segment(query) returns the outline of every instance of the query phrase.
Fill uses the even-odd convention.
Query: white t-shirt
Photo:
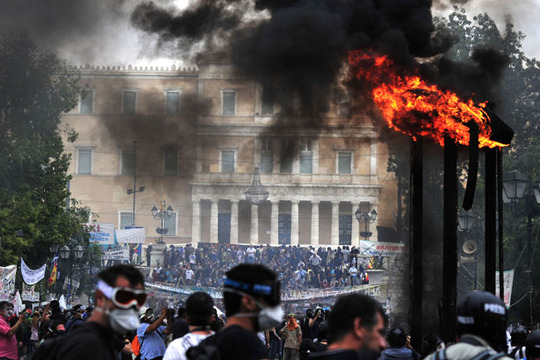
[[[187,271],[186,269],[185,276],[187,280],[191,280],[194,273],[193,270],[189,269]]]
[[[213,334],[200,334],[188,333],[182,337],[174,340],[170,343],[166,350],[164,355],[163,360],[186,360],[186,354],[187,350],[191,347],[196,346],[204,340],[204,339]]]

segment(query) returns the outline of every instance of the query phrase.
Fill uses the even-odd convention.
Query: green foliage
[[[78,76],[67,71],[54,54],[39,51],[35,45],[26,35],[18,36],[7,34],[0,37],[0,234],[2,241],[0,252],[0,266],[15,264],[20,252],[30,267],[40,267],[49,254],[49,243],[63,244],[75,234],[81,231],[81,223],[87,222],[89,210],[75,206],[66,210],[69,194],[67,185],[70,178],[67,174],[70,158],[65,154],[60,126],[61,114],[73,108],[77,103],[79,91],[77,84]],[[23,230],[23,238],[15,235],[18,230]],[[76,135],[69,129],[71,139]]]

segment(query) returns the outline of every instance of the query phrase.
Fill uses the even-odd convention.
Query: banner
[[[23,312],[25,308],[25,306],[18,291],[17,291],[14,298],[13,297],[12,303],[14,307],[14,311],[15,315],[19,316],[19,313]]]
[[[125,260],[129,260],[129,248],[125,247],[121,247],[123,248],[115,248],[107,249],[104,253],[102,257],[102,261],[105,260],[119,260],[123,261]]]
[[[52,267],[50,276],[48,280],[48,286],[52,286],[56,281],[57,275],[57,268],[58,256],[56,256],[52,259],[51,266]]]
[[[138,243],[145,243],[145,228],[127,228],[125,229],[120,229],[116,230],[116,239],[119,244],[127,243],[131,244]]]
[[[394,256],[403,254],[405,251],[405,244],[400,243],[396,243],[382,242],[374,241],[360,240],[360,255],[383,256]]]
[[[40,293],[35,291],[35,286],[33,285],[23,284],[22,295],[22,300],[24,301],[35,302],[39,302],[40,298]]]
[[[101,245],[113,245],[115,242],[114,234],[115,236],[115,228],[114,224],[87,224],[83,227],[89,231],[90,237],[89,241]]]
[[[44,278],[45,274],[46,264],[45,264],[38,269],[37,270],[33,270],[28,267],[24,261],[22,257],[21,258],[21,272],[23,279],[25,283],[31,285],[35,284]]]
[[[510,270],[504,271],[503,275],[504,281],[504,300],[505,306],[509,308],[511,304],[511,299],[513,283],[514,275],[514,269]],[[500,293],[499,276],[499,271],[496,271],[496,276],[495,274],[496,282],[496,286],[495,293],[498,298]]]
[[[15,280],[17,269],[17,265],[11,265],[4,267],[0,267],[0,296],[4,299],[8,297],[10,293],[11,294],[15,292]]]

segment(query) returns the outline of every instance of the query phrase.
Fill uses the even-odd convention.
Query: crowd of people
[[[354,246],[343,246],[336,249],[321,247],[317,249],[313,247],[288,246],[284,245],[277,247],[258,245],[202,244],[196,248],[188,244],[184,246],[177,246],[171,245],[164,250],[164,262],[154,269],[152,276],[153,281],[167,282],[176,286],[187,285],[207,287],[219,287],[226,271],[235,266],[242,263],[261,263],[276,272],[284,290],[302,290],[316,288],[335,288],[366,284],[370,283],[367,269],[382,267],[383,257],[370,257],[362,256],[358,248]]]
[[[26,356],[29,360],[54,359],[71,360],[109,360],[128,359],[147,360],[214,359],[229,360],[258,359],[301,360],[305,359],[416,360],[422,357],[428,360],[455,360],[540,359],[540,329],[530,332],[517,326],[512,332],[511,345],[508,349],[507,309],[499,298],[488,292],[474,291],[465,295],[457,304],[456,333],[458,342],[445,344],[437,337],[432,335],[425,337],[422,349],[413,349],[410,337],[403,328],[396,327],[389,329],[384,310],[375,298],[358,292],[339,296],[329,309],[307,309],[301,317],[294,313],[284,314],[280,298],[280,282],[275,272],[261,264],[242,263],[227,271],[222,286],[225,315],[221,316],[217,311],[212,297],[207,292],[194,292],[188,298],[183,309],[154,309],[146,306],[147,295],[143,275],[132,265],[119,265],[107,268],[98,275],[94,309],[77,305],[68,311],[61,309],[55,300],[33,313],[13,314],[13,305],[6,301],[0,302],[0,360],[16,360]],[[27,341],[23,336],[22,326],[30,318]]]

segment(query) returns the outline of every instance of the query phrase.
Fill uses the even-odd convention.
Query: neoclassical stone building
[[[289,125],[278,104],[269,100],[264,86],[253,81],[239,78],[223,57],[208,56],[199,58],[198,69],[110,68],[84,66],[73,70],[81,73],[81,84],[86,90],[77,108],[63,116],[63,121],[80,133],[75,143],[66,143],[66,149],[73,157],[71,172],[73,176],[70,186],[73,197],[90,207],[97,216],[93,220],[114,225],[118,228],[135,225],[146,228],[146,243],[151,243],[159,236],[153,229],[162,225],[151,214],[150,209],[163,203],[174,210],[164,224],[168,231],[164,238],[167,243],[210,242],[277,245],[283,243],[320,246],[357,245],[367,224],[357,221],[354,214],[357,209],[377,212],[377,220],[369,224],[370,240],[393,241],[393,214],[396,208],[396,182],[393,174],[387,172],[388,151],[381,142],[370,119],[362,115],[342,116],[344,104],[334,99],[322,126],[300,128]],[[244,193],[251,184],[255,167],[260,168],[260,178],[263,186],[269,193],[268,199],[257,206],[247,201]]]

